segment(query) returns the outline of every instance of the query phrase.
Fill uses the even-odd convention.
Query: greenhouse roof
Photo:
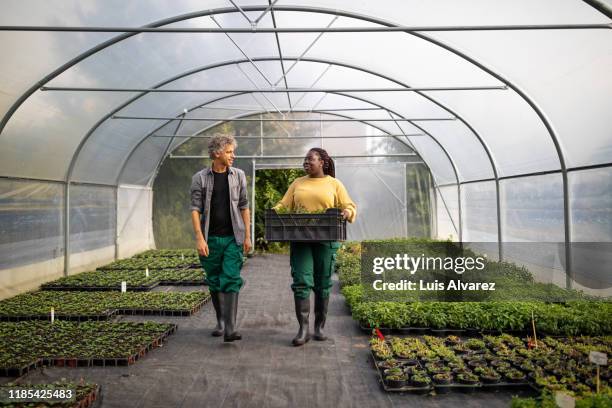
[[[186,139],[224,120],[252,115],[258,118],[294,120],[293,112],[320,113],[330,120],[359,121],[370,125],[368,134],[389,135],[418,154],[428,164],[438,184],[487,180],[605,166],[612,162],[611,114],[612,30],[609,5],[598,1],[563,0],[554,2],[516,1],[512,2],[394,1],[377,2],[331,1],[217,1],[133,2],[72,1],[57,3],[31,0],[5,2],[0,22],[2,52],[5,56],[0,83],[1,136],[0,175],[11,177],[116,185],[122,183],[149,185],[162,159]],[[253,158],[258,151],[242,151],[238,153]],[[263,141],[273,146],[275,138]]]

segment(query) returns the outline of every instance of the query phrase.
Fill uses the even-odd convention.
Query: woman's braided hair
[[[325,175],[329,175],[335,178],[335,165],[333,160],[325,150],[321,148],[313,148],[309,150],[312,151],[317,152],[323,162],[323,171]]]

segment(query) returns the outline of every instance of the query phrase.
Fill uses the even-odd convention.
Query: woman
[[[310,340],[309,325],[310,301],[310,291],[315,290],[315,324],[314,339],[321,341],[328,339],[323,332],[327,313],[330,290],[332,286],[331,276],[333,271],[337,250],[340,246],[340,242],[290,242],[290,262],[293,281],[291,287],[294,293],[294,299],[297,319],[299,324],[299,331],[291,343],[295,346],[301,346]],[[291,211],[298,209],[310,211],[323,210],[329,208],[341,208],[342,217],[352,223],[356,216],[356,206],[349,196],[343,184],[335,178],[335,171],[334,162],[325,150],[320,148],[313,148],[308,153],[304,162],[304,169],[308,175],[297,179],[292,183],[282,199],[274,208],[278,209],[283,207]]]

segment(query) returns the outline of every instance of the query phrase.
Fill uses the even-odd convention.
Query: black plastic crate
[[[332,209],[327,209],[325,213],[315,214],[291,213],[279,214],[274,210],[270,209],[266,210],[265,217],[265,239],[270,242],[282,242],[286,241],[301,242],[324,241],[342,241],[346,240],[346,220],[342,219],[341,210],[334,208]]]

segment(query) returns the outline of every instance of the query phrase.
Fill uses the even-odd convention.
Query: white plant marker
[[[555,395],[555,401],[556,405],[560,408],[575,408],[575,398],[568,394],[560,391],[556,391],[554,397]]]
[[[50,311],[51,315],[51,322],[53,325],[54,321],[54,307],[51,307]]]
[[[145,272],[146,277],[149,277],[149,269],[147,266]]]
[[[599,393],[600,389],[600,366],[604,366],[608,364],[607,358],[607,354],[600,352],[594,351],[590,351],[589,358],[590,362],[596,364],[597,371],[596,384],[596,392]]]
[[[181,253],[181,258],[184,262],[185,258],[184,255],[185,254]]]
[[[126,293],[127,289],[127,283],[126,281],[122,281],[121,284],[121,291],[122,293]]]

